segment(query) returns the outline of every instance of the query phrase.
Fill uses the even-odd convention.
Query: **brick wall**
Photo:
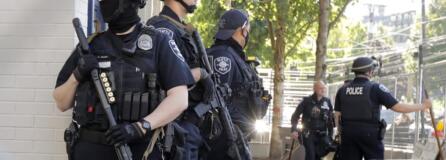
[[[80,17],[86,30],[88,0],[2,0],[0,4],[0,128],[0,160],[66,160],[65,147],[63,140],[63,131],[69,123],[71,118],[71,109],[63,114],[56,108],[52,98],[52,92],[54,88],[56,77],[63,64],[68,57],[77,41],[71,22],[73,17]],[[147,1],[148,5],[140,13],[144,21],[153,15],[158,13],[162,5],[159,1]]]
[[[75,16],[82,16],[84,25],[86,21],[86,0],[2,0],[0,4],[0,126],[0,160],[62,160],[66,160],[65,145],[63,141],[63,132],[70,120],[71,111],[63,113],[57,110],[51,96],[55,84],[56,76],[64,62],[67,58],[76,42],[71,23],[71,19]]]

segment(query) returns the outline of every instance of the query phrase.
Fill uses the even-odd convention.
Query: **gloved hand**
[[[105,133],[106,139],[109,144],[116,144],[121,145],[129,142],[133,142],[135,140],[143,138],[144,136],[142,129],[138,126],[137,122],[133,123],[125,123],[113,126]]]
[[[204,87],[203,100],[204,102],[208,102],[211,101],[214,95],[215,90],[215,86],[211,78],[211,76],[206,76],[208,77],[201,80],[200,81],[203,87]]]
[[[86,80],[87,80],[90,75],[91,70],[98,68],[98,62],[95,56],[91,55],[92,54],[88,54],[80,57],[76,68],[75,68],[73,72],[74,76],[78,82],[82,82]]]

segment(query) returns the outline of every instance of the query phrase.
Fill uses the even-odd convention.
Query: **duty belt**
[[[380,127],[380,126],[379,122],[362,121],[355,121],[345,120],[341,122],[342,127],[343,126],[347,125],[348,126],[353,126],[368,127]]]
[[[327,131],[323,130],[312,130],[310,129],[305,131],[308,132],[311,134],[324,135],[328,133]]]

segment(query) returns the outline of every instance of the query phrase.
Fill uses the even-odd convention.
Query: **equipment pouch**
[[[89,82],[84,82],[78,86],[75,97],[75,105],[73,109],[73,118],[78,124],[83,125],[90,123],[95,119],[95,110],[98,108],[95,108],[96,98],[96,94],[94,90],[92,90],[93,85]]]
[[[382,118],[379,124],[380,126],[379,131],[379,135],[378,139],[381,140],[383,140],[386,132],[387,123],[385,123],[387,122],[383,119]]]

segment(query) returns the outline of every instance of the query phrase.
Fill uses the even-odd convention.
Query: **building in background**
[[[94,14],[94,0],[17,0],[7,1],[0,1],[0,40],[0,160],[67,160],[63,136],[64,129],[68,126],[71,117],[71,112],[62,113],[56,109],[52,96],[57,74],[77,43],[77,39],[71,22],[74,17],[79,17],[83,23],[85,33],[93,33],[96,29],[92,28],[94,20],[88,18]],[[147,1],[146,8],[140,12],[143,20],[159,12],[162,5],[160,1]]]

